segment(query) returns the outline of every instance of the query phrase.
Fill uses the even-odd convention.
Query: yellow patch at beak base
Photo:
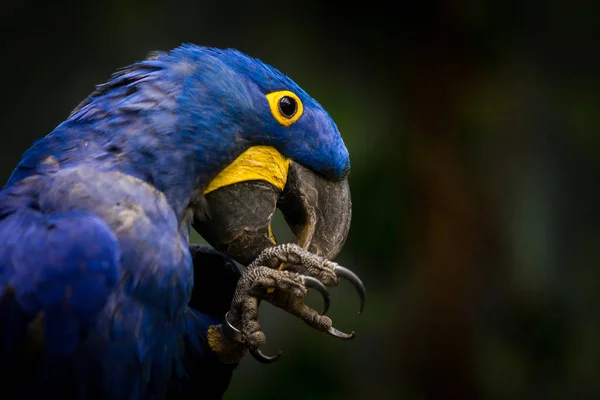
[[[280,190],[283,190],[287,181],[288,172],[291,159],[284,156],[274,148],[269,146],[255,146],[250,148],[243,153],[213,179],[204,191],[204,195],[222,187],[228,186],[237,183],[248,181],[260,180],[268,182]],[[277,243],[269,223],[269,236],[274,243]],[[277,269],[281,269],[285,268],[285,263],[282,263]],[[270,287],[266,293],[272,293],[275,289]]]
[[[241,182],[259,180],[266,181],[282,191],[286,183],[289,166],[291,159],[284,156],[271,146],[253,146],[243,153],[222,171],[212,180],[204,191],[204,195],[220,188]]]

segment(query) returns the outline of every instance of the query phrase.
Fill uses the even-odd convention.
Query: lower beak
[[[349,186],[347,180],[331,181],[292,161],[289,166],[289,170],[285,187],[281,190],[267,182],[259,180],[241,182],[219,188],[206,194],[211,217],[201,219],[195,216],[193,226],[200,235],[215,248],[227,254],[243,265],[249,265],[264,249],[277,245],[271,229],[271,220],[277,207],[281,210],[288,225],[297,238],[297,243],[305,249],[329,259],[334,259],[342,249],[349,231],[351,216],[351,202]]]

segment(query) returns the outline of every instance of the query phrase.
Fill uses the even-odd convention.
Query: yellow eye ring
[[[289,126],[298,120],[301,116],[303,112],[303,105],[300,99],[292,92],[285,90],[281,91],[273,92],[266,95],[272,113],[275,119],[283,126]]]

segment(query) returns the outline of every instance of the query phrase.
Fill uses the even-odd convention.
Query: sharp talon
[[[244,343],[243,335],[242,334],[240,330],[239,330],[230,323],[228,319],[229,313],[228,311],[225,315],[225,317],[222,325],[222,329],[225,336],[229,339],[240,343]]]
[[[337,337],[341,339],[348,340],[353,339],[355,336],[355,332],[353,331],[349,334],[340,331],[332,326],[333,327],[328,328],[327,332],[331,335]]]
[[[262,363],[267,364],[273,363],[279,359],[282,354],[280,350],[277,355],[273,356],[268,356],[262,353],[261,349],[255,348],[257,349],[250,349],[249,351],[253,358]]]
[[[330,295],[327,289],[324,284],[315,278],[308,276],[303,276],[305,286],[309,288],[315,289],[322,295],[324,303],[323,310],[320,315],[325,315],[329,309],[330,305]]]
[[[366,290],[364,285],[359,277],[355,273],[348,269],[344,267],[340,266],[336,266],[334,270],[337,276],[342,277],[349,281],[353,284],[357,291],[360,297],[360,309],[358,314],[361,314],[364,309],[366,301]]]

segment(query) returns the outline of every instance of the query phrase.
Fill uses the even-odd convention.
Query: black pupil
[[[288,118],[292,118],[295,114],[297,111],[297,105],[296,100],[289,96],[283,96],[279,101],[279,109],[282,114]]]

